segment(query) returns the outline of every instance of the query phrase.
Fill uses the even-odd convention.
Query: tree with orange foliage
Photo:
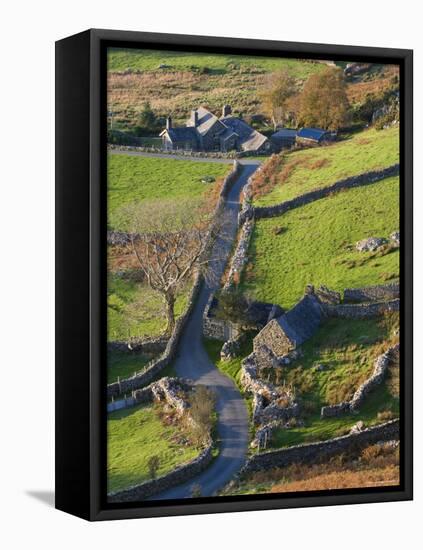
[[[277,124],[284,122],[288,115],[287,102],[296,92],[296,86],[295,81],[286,70],[281,70],[266,77],[265,85],[261,95],[263,109],[266,114],[272,121],[274,127],[276,130]]]
[[[342,70],[338,68],[329,68],[322,72],[310,76],[304,86],[300,100],[300,104],[299,121],[301,125],[322,128],[326,130],[337,130],[348,123],[349,117],[349,104],[346,91],[346,85]]]

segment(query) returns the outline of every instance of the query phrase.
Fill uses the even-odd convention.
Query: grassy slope
[[[135,373],[141,371],[143,368],[153,357],[140,353],[122,352],[116,351],[110,351],[108,354],[108,384],[117,381],[118,376],[121,379],[130,377]],[[168,376],[172,377],[176,376],[176,372],[172,365],[169,365],[162,370],[149,383],[156,381],[160,378]]]
[[[243,358],[250,354],[252,350],[252,338],[248,338],[241,348],[239,357],[226,361],[222,361],[220,358],[220,352],[223,344],[222,342],[210,339],[204,339],[204,346],[211,360],[216,366],[221,371],[234,381],[240,391],[243,395],[246,401],[248,409],[251,415],[252,409],[252,399],[249,394],[245,394],[240,383],[241,365]]]
[[[122,278],[109,273],[108,286],[108,339],[112,341],[125,339],[129,337],[135,337],[156,336],[162,333],[165,327],[165,320],[162,300],[160,295],[144,284]],[[177,319],[185,310],[190,289],[188,284],[180,293],[174,306]]]
[[[260,206],[276,204],[312,190],[328,186],[341,179],[371,170],[384,168],[399,161],[399,131],[397,126],[381,131],[372,129],[354,134],[347,140],[331,145],[298,151],[287,154],[281,165],[281,169],[289,170],[289,175],[282,181],[282,177],[273,189],[267,194],[258,198],[254,203]]]
[[[198,162],[172,159],[150,158],[125,155],[109,154],[108,161],[108,225],[110,229],[119,229],[117,219],[117,212],[122,205],[129,203],[149,199],[192,197],[199,197],[209,192],[215,184],[205,184],[200,181],[205,176],[212,176],[217,179],[226,175],[232,167],[227,164]]]
[[[156,455],[160,457],[160,465],[157,475],[162,475],[172,470],[177,466],[194,458],[199,452],[195,447],[183,445],[176,441],[176,435],[182,431],[174,426],[164,426],[153,407],[147,406],[140,406],[134,408],[113,412],[108,416],[108,491],[117,491],[142,482],[149,478],[147,462],[150,457]]]
[[[271,493],[279,493],[333,489],[398,485],[400,481],[399,460],[399,449],[386,446],[374,445],[363,449],[360,453],[356,452],[346,456],[342,455],[324,463],[319,463],[311,465],[295,464],[282,468],[277,468],[252,474],[228,486],[221,494],[228,495]]]
[[[358,253],[353,246],[361,239],[372,236],[387,236],[399,227],[398,211],[399,191],[399,178],[388,178],[369,186],[346,191],[288,212],[280,217],[257,220],[250,248],[250,262],[242,283],[243,289],[259,300],[276,303],[286,308],[290,307],[302,296],[306,284],[325,285],[336,290],[381,283],[399,276],[399,250],[383,255],[379,253]],[[278,236],[273,233],[278,226],[288,229]]]
[[[305,422],[305,426],[276,432],[271,445],[275,448],[310,441],[327,439],[347,432],[358,420],[362,420],[368,425],[380,422],[377,413],[386,411],[397,417],[399,413],[397,370],[391,366],[386,382],[369,395],[359,413],[354,415],[345,415],[338,418],[320,418],[320,409],[323,405],[336,403],[350,399],[357,388],[373,372],[375,358],[385,351],[394,341],[393,333],[398,327],[398,314],[393,314],[380,319],[358,320],[328,320],[313,337],[302,346],[303,357],[283,369],[280,375],[288,384],[292,384],[302,404],[303,413],[301,417]],[[313,367],[318,364],[324,364],[327,369],[318,373]]]
[[[113,127],[128,131],[135,126],[138,114],[148,100],[157,116],[164,117],[171,113],[175,125],[184,124],[191,109],[202,105],[219,115],[224,104],[230,104],[235,113],[246,115],[256,114],[262,112],[260,94],[268,74],[278,69],[285,68],[299,81],[304,81],[309,75],[323,70],[324,65],[300,60],[269,58],[256,58],[241,56],[215,55],[175,52],[113,50],[109,57],[108,97],[110,108],[115,114]],[[172,66],[168,69],[157,69],[161,63]],[[207,66],[208,72],[202,72]],[[132,73],[125,72],[129,68]]]
[[[202,54],[187,52],[178,52],[154,50],[110,49],[108,57],[108,71],[124,71],[128,69],[146,71],[155,71],[162,63],[174,70],[188,70],[194,67],[202,68],[206,67],[214,71],[226,73],[233,68],[242,67],[250,68],[255,67],[270,72],[283,68],[288,70],[298,78],[303,78],[323,69],[323,65],[302,60],[245,56],[221,54]]]

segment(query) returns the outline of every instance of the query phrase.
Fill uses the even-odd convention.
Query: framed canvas
[[[56,42],[56,508],[87,519],[97,520],[407,500],[412,499],[412,52],[408,50],[98,30],[90,30]]]

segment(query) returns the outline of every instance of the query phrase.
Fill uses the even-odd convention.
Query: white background
[[[420,465],[422,457],[422,410],[421,406],[422,378],[421,352],[416,348],[415,364],[416,407],[415,502],[140,520],[91,524],[57,511],[51,506],[54,475],[54,181],[54,41],[91,27],[192,34],[408,48],[415,49],[415,120],[416,134],[415,201],[416,283],[420,282],[422,229],[421,212],[423,183],[421,166],[422,144],[422,21],[417,1],[317,0],[251,2],[236,0],[213,0],[209,2],[174,0],[115,0],[19,1],[1,3],[0,113],[1,167],[0,222],[1,253],[0,266],[1,371],[0,492],[0,543],[3,548],[115,548],[144,546],[151,548],[226,548],[309,547],[315,549],[375,547],[385,550],[401,547],[420,548],[422,536],[422,477]],[[422,296],[416,286],[416,342],[420,340]]]

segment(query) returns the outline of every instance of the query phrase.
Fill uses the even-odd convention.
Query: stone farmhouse
[[[160,134],[164,150],[175,150],[179,149],[196,151],[217,152],[239,151],[244,152],[267,153],[272,152],[272,143],[268,138],[253,128],[240,118],[232,115],[232,111],[230,105],[224,105],[220,119],[202,106],[193,110],[189,119],[184,127],[173,127],[171,117],[167,117],[166,127]]]

